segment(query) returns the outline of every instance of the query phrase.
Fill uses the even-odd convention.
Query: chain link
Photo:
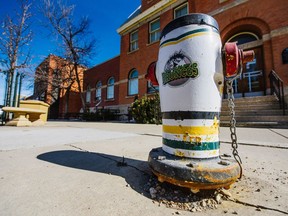
[[[230,128],[231,138],[232,144],[231,142],[232,148],[232,153],[234,158],[237,162],[239,164],[240,170],[240,175],[239,179],[241,179],[242,175],[242,161],[238,153],[238,147],[236,129],[235,108],[234,99],[233,83],[233,81],[234,79],[230,80],[228,80],[226,81],[227,89],[228,103],[228,107],[230,110]]]

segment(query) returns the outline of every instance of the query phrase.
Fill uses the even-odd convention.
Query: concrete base
[[[38,119],[38,120],[32,122],[32,126],[41,126],[45,125],[45,123],[42,119]]]
[[[162,150],[162,148],[157,148],[151,150],[149,154],[149,165],[153,172],[158,178],[159,182],[168,182],[172,184],[184,187],[190,188],[192,192],[197,192],[200,190],[224,188],[228,189],[240,176],[240,168],[238,164],[234,159],[228,158],[219,158],[219,157],[211,159],[197,159],[178,157],[167,153]]]
[[[10,121],[5,124],[7,126],[15,126],[19,127],[26,126],[30,126],[33,124],[23,115],[21,115],[17,117]]]

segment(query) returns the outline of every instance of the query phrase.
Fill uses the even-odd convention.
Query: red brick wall
[[[221,3],[220,4],[220,0],[208,0],[210,1],[196,0],[192,1],[190,0],[189,3],[192,3],[194,7],[196,12],[199,13],[203,13],[207,14],[216,9],[223,6],[227,5],[236,0],[230,0],[224,1]]]
[[[250,0],[244,3],[231,8],[225,11],[225,8],[237,2],[234,0],[223,1],[221,4],[219,0],[212,1],[194,0],[188,0],[190,13],[210,13],[218,9],[223,8],[222,12],[215,15],[214,17],[219,24],[221,37],[223,43],[233,35],[245,31],[249,31],[255,33],[261,40],[264,34],[266,38],[272,31],[283,27],[288,26],[288,15],[287,11],[288,5],[288,0],[273,1],[269,0]],[[138,70],[140,76],[145,74],[149,64],[157,60],[158,57],[159,43],[148,44],[148,40],[149,22],[138,27],[139,49],[129,53],[129,41],[130,37],[129,33],[125,33],[121,38],[120,69],[120,73],[119,78],[126,81],[119,86],[119,104],[127,104],[133,102],[134,98],[128,96],[127,82],[129,72],[134,68]],[[264,40],[262,47],[264,71],[265,73],[267,86],[269,86],[269,80],[267,77],[271,69],[275,69],[282,79],[285,79],[286,86],[288,83],[288,65],[283,65],[281,59],[281,54],[284,48],[288,46],[288,34],[270,38],[272,40]],[[161,31],[173,18],[173,9],[171,6],[170,10],[160,15]],[[140,97],[147,93],[147,83],[145,79],[139,79],[139,95]],[[158,1],[142,0],[142,12],[146,10]]]
[[[121,41],[120,67],[120,80],[127,80],[127,81],[119,86],[120,91],[119,100],[119,104],[131,104],[134,100],[134,96],[128,96],[128,80],[129,73],[133,68],[137,69],[140,77],[145,75],[147,71],[148,66],[153,62],[157,61],[158,58],[159,42],[155,42],[149,45],[149,23],[146,23],[138,28],[138,39],[139,39],[138,43],[139,49],[131,52],[129,52],[130,40],[130,35],[129,33],[122,36]],[[173,10],[169,10],[160,16],[160,28],[163,29],[173,18],[174,14]],[[139,92],[138,94],[140,98],[147,93],[147,80],[144,78],[139,78]]]
[[[159,0],[141,0],[141,11],[143,12],[157,3],[161,1]]]
[[[274,1],[266,0],[252,0],[233,8],[232,8],[214,16],[218,23],[220,28],[222,41],[223,43],[233,35],[242,31],[249,31],[255,33],[261,40],[264,35],[270,34],[274,30],[279,29],[288,25],[288,15],[287,11],[288,5],[288,1],[284,0],[277,1],[276,5]],[[282,50],[287,46],[288,34],[277,37],[273,37],[269,40],[263,42],[263,55],[264,71],[266,78],[266,84],[269,88],[269,82],[268,75],[273,68],[281,78],[285,80],[286,86],[288,83],[288,78],[287,76],[288,66],[281,63],[280,59]],[[201,12],[206,12],[206,4],[201,6],[203,7]],[[209,8],[213,11],[214,10],[210,2]]]
[[[285,48],[288,48],[288,34],[284,35],[283,35],[275,37],[272,38],[272,43],[273,47],[272,49],[274,66],[274,70],[279,74],[281,79],[284,81],[284,85],[288,86],[288,64],[283,64],[282,61],[282,53]]]
[[[90,107],[95,107],[95,106],[97,102],[95,99],[96,95],[96,85],[100,80],[102,83],[102,87],[103,87],[101,92],[102,94],[101,96],[102,100],[99,106],[103,107],[117,105],[119,104],[119,86],[117,83],[119,80],[119,72],[120,60],[120,56],[116,56],[118,57],[113,58],[84,72],[84,83],[83,83],[85,92],[87,88],[89,84],[91,88],[91,103],[87,105]],[[107,89],[107,85],[108,79],[113,76],[115,80],[114,89],[114,99],[112,100],[107,100]]]

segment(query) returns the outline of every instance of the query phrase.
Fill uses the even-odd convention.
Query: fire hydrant
[[[194,192],[205,189],[229,188],[240,176],[240,166],[234,159],[221,157],[219,155],[220,144],[219,137],[219,122],[224,80],[222,60],[225,62],[226,77],[235,77],[240,72],[239,67],[245,62],[253,60],[253,52],[244,52],[238,49],[236,43],[226,43],[223,51],[217,22],[213,17],[203,14],[190,14],[171,21],[162,31],[158,59],[157,63],[150,67],[146,76],[154,86],[159,86],[160,101],[162,116],[162,148],[152,149],[149,155],[149,165],[160,182],[168,182],[180,186],[189,188]]]

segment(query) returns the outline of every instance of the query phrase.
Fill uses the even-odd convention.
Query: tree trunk
[[[81,101],[83,110],[85,113],[86,109],[86,105],[84,97],[82,93],[81,82],[79,78],[78,68],[78,64],[76,63],[74,63],[74,68],[76,76],[76,80],[78,85],[78,89],[80,96]]]

